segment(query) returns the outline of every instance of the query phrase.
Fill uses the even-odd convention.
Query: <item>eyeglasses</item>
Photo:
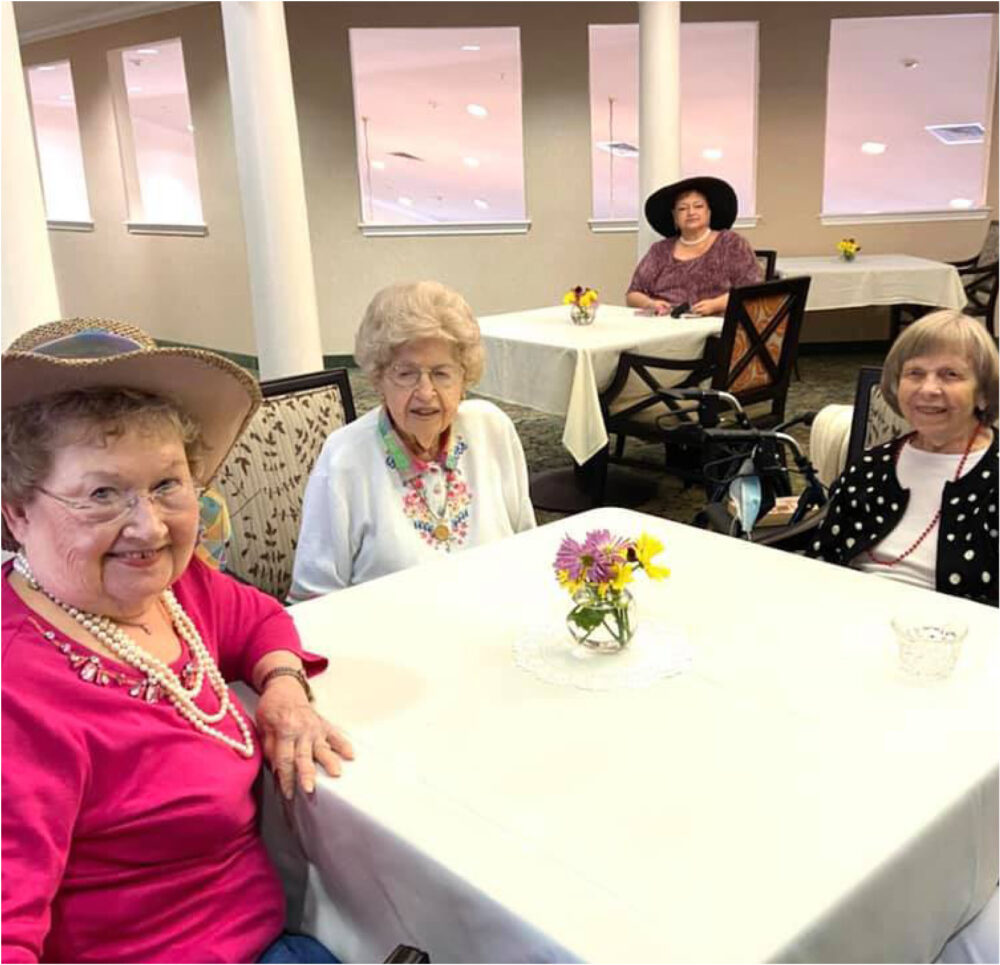
[[[82,521],[92,524],[109,523],[123,518],[137,506],[140,499],[147,499],[162,517],[189,511],[195,507],[203,491],[202,487],[195,486],[192,480],[167,479],[148,491],[120,490],[112,486],[100,486],[84,499],[71,499],[51,492],[39,486],[38,491],[65,505],[79,515]]]
[[[434,388],[444,390],[452,388],[460,383],[464,370],[460,365],[445,364],[426,368],[408,365],[390,366],[386,373],[390,382],[400,388],[413,389],[417,387],[423,374],[427,374]]]

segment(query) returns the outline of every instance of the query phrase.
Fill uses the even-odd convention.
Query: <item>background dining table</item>
[[[306,646],[330,657],[330,669],[313,681],[319,708],[353,735],[358,755],[336,782],[322,775],[313,798],[297,797],[292,814],[308,864],[302,925],[349,961],[380,961],[399,941],[425,948],[433,961],[488,962],[929,961],[996,887],[998,871],[998,610],[621,509],[606,507],[290,608]],[[555,582],[551,564],[561,538],[600,528],[631,538],[646,530],[663,542],[667,581],[633,583],[639,615],[635,654],[675,646],[690,657],[678,674],[595,689],[545,676],[515,657],[541,640],[561,640],[570,597]],[[918,686],[900,675],[890,629],[891,617],[923,607],[970,627],[957,667],[948,680]]]
[[[722,329],[721,317],[687,318],[642,315],[634,308],[600,304],[594,323],[584,326],[571,324],[568,306],[560,305],[478,318],[487,360],[483,375],[474,390],[480,394],[566,418],[562,443],[580,466],[602,450],[608,441],[600,408],[599,393],[611,382],[621,352],[631,350],[671,359],[700,358],[706,339]]]
[[[966,305],[967,299],[960,276],[954,266],[944,262],[902,254],[867,254],[862,251],[850,262],[837,255],[778,257],[776,267],[782,277],[807,275],[812,278],[806,306],[807,311],[855,308],[876,305],[914,304],[959,309]]]

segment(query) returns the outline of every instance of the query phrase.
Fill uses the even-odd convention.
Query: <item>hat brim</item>
[[[178,347],[141,350],[110,357],[84,360],[49,357],[30,352],[10,351],[3,355],[1,396],[3,410],[61,392],[99,387],[129,388],[167,398],[200,426],[204,444],[198,481],[205,485],[212,479],[261,402],[260,389],[252,375],[228,359],[203,350]]]
[[[647,199],[644,210],[647,222],[659,233],[665,237],[673,237],[680,233],[672,216],[676,199],[687,192],[696,191],[705,197],[711,212],[710,227],[715,230],[725,230],[731,228],[736,219],[738,211],[738,199],[735,191],[729,183],[719,178],[703,176],[688,178],[660,188]]]

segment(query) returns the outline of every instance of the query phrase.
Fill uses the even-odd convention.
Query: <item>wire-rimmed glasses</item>
[[[426,373],[435,389],[446,390],[453,388],[461,383],[463,372],[462,366],[455,364],[443,364],[430,367],[421,367],[404,363],[390,365],[386,372],[389,382],[400,388],[413,389],[417,387],[424,373]]]
[[[160,516],[169,516],[189,511],[197,506],[204,487],[196,486],[193,480],[171,479],[160,483],[151,490],[141,491],[128,489],[122,490],[112,486],[100,486],[88,496],[81,498],[69,498],[52,492],[40,486],[35,487],[38,491],[70,508],[84,522],[96,525],[117,521],[133,511],[140,499],[147,499]]]

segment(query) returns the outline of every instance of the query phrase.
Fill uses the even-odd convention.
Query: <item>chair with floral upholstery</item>
[[[328,434],[356,418],[353,397],[346,369],[336,369],[262,382],[263,403],[225,461],[213,483],[226,499],[232,532],[225,556],[225,571],[284,601],[291,583],[292,568],[306,482]]]

